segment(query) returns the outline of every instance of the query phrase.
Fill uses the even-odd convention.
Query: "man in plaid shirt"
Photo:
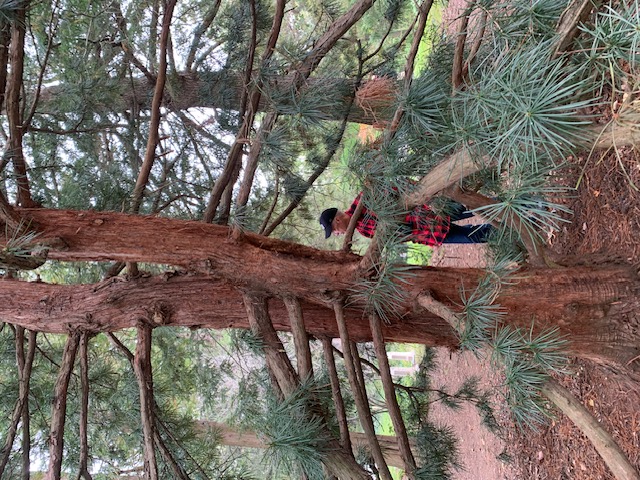
[[[431,246],[438,246],[444,243],[482,243],[486,241],[493,228],[490,224],[457,226],[453,221],[468,218],[474,214],[461,210],[452,216],[438,215],[427,205],[422,205],[413,209],[405,216],[404,223],[408,231],[410,241]],[[362,191],[355,199],[348,211],[342,212],[335,208],[326,209],[321,213],[320,222],[325,230],[325,239],[333,234],[338,235],[344,234],[360,202],[362,195]],[[377,216],[364,205],[356,226],[358,232],[369,239],[374,236],[377,223]]]

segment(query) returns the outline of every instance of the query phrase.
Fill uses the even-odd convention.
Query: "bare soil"
[[[458,412],[436,407],[432,410],[435,421],[452,426],[461,440],[460,453],[465,469],[453,475],[453,480],[594,480],[614,480],[613,476],[591,444],[568,419],[558,412],[555,418],[536,432],[517,430],[505,415],[500,415],[505,427],[501,436],[495,436],[481,425],[476,410],[470,407]],[[631,184],[640,185],[640,155],[635,150],[625,149],[618,152],[599,152],[570,159],[572,165],[557,181],[568,186],[579,186],[566,202],[573,212],[569,222],[549,237],[549,248],[561,255],[583,257],[584,261],[600,262],[609,261],[638,264],[640,257],[640,195]],[[572,361],[571,375],[558,378],[609,431],[634,465],[640,470],[640,385],[587,361]],[[470,353],[452,354],[443,349],[438,356],[440,368],[434,379],[435,383],[458,383],[471,375],[480,376],[482,384],[499,390],[500,377],[484,363]],[[481,245],[446,245],[434,250],[432,264],[436,266],[479,267],[485,265],[485,247]],[[498,412],[506,412],[498,394],[495,398]]]
[[[616,151],[597,151],[567,159],[570,165],[557,179],[558,184],[576,189],[565,203],[574,211],[559,231],[549,236],[549,247],[561,256],[579,256],[591,263],[618,261],[640,266],[640,154],[634,148],[621,148]],[[453,426],[461,439],[461,458],[466,469],[453,476],[454,480],[595,480],[614,480],[613,476],[591,444],[568,419],[558,412],[554,420],[536,432],[518,430],[503,416],[504,430],[500,437],[491,434],[479,424],[478,416],[473,408],[454,413],[433,409],[433,419]],[[572,374],[557,379],[573,393],[610,433],[640,472],[640,385],[587,361],[575,361],[570,365]],[[440,367],[434,382],[459,382],[470,374],[480,376],[484,385],[495,385],[498,392],[500,378],[471,354],[453,354],[443,351],[439,353]],[[443,266],[471,267],[484,265],[484,247],[476,245],[442,246],[434,252],[433,264]],[[443,16],[446,31],[455,33],[455,22],[467,0],[450,0]],[[603,124],[610,119],[613,112],[602,110],[598,112]],[[506,412],[496,395],[498,411]],[[498,455],[510,459],[508,463],[498,460]]]

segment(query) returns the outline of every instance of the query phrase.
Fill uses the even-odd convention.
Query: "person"
[[[463,205],[457,204],[450,215],[438,215],[426,204],[414,208],[404,217],[404,225],[407,229],[408,236],[406,240],[431,246],[438,246],[444,243],[486,243],[494,228],[489,224],[471,225],[459,225],[452,222],[473,216],[473,213],[466,211]],[[352,217],[362,198],[362,192],[359,193],[349,209],[343,212],[334,207],[323,211],[319,220],[325,231],[325,239],[333,235],[341,235],[345,233]],[[377,218],[375,213],[363,206],[362,212],[355,226],[359,233],[368,238],[373,237],[377,226]]]

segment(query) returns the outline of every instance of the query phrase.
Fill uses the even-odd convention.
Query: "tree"
[[[205,460],[202,436],[193,435],[195,408],[209,392],[185,393],[191,374],[209,361],[211,353],[195,344],[183,360],[184,380],[161,361],[175,348],[186,349],[183,328],[250,328],[255,337],[249,342],[264,355],[269,376],[251,392],[273,400],[246,407],[245,417],[268,437],[278,464],[308,477],[369,478],[366,469],[354,459],[343,399],[352,396],[379,478],[392,478],[373,423],[357,342],[373,342],[403,467],[412,479],[447,471],[450,459],[434,465],[408,439],[419,431],[404,421],[384,352],[386,340],[471,349],[489,345],[506,364],[513,410],[525,422],[541,412],[540,390],[549,372],[560,369],[564,354],[585,358],[638,378],[638,268],[620,263],[589,265],[551,257],[541,244],[539,232],[563,220],[559,188],[550,181],[566,155],[622,132],[616,124],[634,113],[633,88],[623,97],[618,117],[599,134],[585,110],[631,81],[637,68],[638,17],[632,6],[607,7],[598,13],[578,3],[547,1],[523,10],[517,3],[469,3],[460,32],[432,41],[428,57],[421,48],[433,3],[356,1],[351,4],[292,2],[131,2],[126,5],[74,0],[47,4],[3,6],[3,44],[12,54],[0,57],[6,80],[7,145],[0,213],[4,228],[0,314],[15,338],[20,386],[4,452],[4,467],[16,468],[11,449],[19,426],[23,436],[22,465],[29,465],[29,444],[41,455],[45,449],[27,427],[32,405],[42,400],[29,384],[35,345],[44,334],[65,334],[48,359],[61,358],[53,408],[38,428],[50,442],[49,478],[76,470],[87,479],[92,461],[111,462],[112,473],[141,468],[145,478],[203,478],[241,475],[216,456]],[[316,216],[308,198],[339,149],[348,121],[370,122],[381,131],[376,141],[350,152],[349,166],[381,220],[377,233],[363,257],[344,251],[324,251],[292,241],[292,228]],[[501,229],[491,270],[411,268],[399,262],[402,240],[394,220],[405,209],[429,201],[446,211],[446,196],[477,208]],[[110,376],[126,384],[128,408],[140,410],[135,428],[142,450],[123,443],[112,457],[90,456],[91,444],[102,445],[88,401],[109,391],[97,380]],[[23,270],[37,269],[46,280],[53,262],[69,262],[88,274],[96,262],[116,262],[83,284],[27,281]],[[331,389],[321,389],[308,334],[322,340]],[[64,417],[79,391],[83,433],[76,439]],[[337,378],[330,338],[340,337],[348,383]],[[93,335],[110,362],[88,361],[88,335]],[[69,390],[78,346],[84,380]],[[288,353],[276,330],[293,331],[293,351]],[[182,403],[172,406],[170,383]],[[280,232],[281,240],[253,232]],[[31,331],[25,356],[24,329]],[[274,414],[279,422],[256,421]],[[114,334],[127,328],[125,341]]]

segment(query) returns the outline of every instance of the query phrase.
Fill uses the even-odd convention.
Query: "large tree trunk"
[[[201,276],[169,276],[165,279],[140,279],[127,283],[117,280],[92,287],[71,287],[4,281],[0,290],[0,314],[6,321],[37,330],[63,332],[71,325],[96,332],[134,326],[137,318],[151,318],[156,324],[218,327],[247,325],[235,287],[263,292],[271,296],[293,295],[302,299],[310,333],[338,336],[335,320],[330,317],[332,300],[337,292],[350,292],[356,287],[359,256],[333,251],[324,251],[250,234],[236,241],[230,241],[228,228],[204,223],[103,212],[81,212],[35,209],[23,210],[40,228],[40,241],[66,247],[49,249],[49,258],[70,261],[107,260],[145,262],[180,266]],[[599,362],[624,366],[640,353],[638,338],[640,291],[637,269],[623,264],[590,266],[521,269],[501,290],[496,301],[507,311],[505,322],[529,329],[534,322],[537,329],[556,328],[569,339],[571,354]],[[412,341],[456,347],[456,337],[445,321],[421,310],[415,299],[426,291],[456,311],[460,302],[460,289],[473,290],[484,271],[475,269],[443,269],[426,267],[415,269],[409,282],[404,285],[406,296],[401,303],[401,318],[384,328],[385,339],[393,341]],[[357,341],[371,338],[363,314],[364,305],[353,302],[347,312],[350,334]],[[287,312],[279,301],[271,301],[276,328],[288,328]],[[638,372],[640,364],[637,360],[627,365]]]

